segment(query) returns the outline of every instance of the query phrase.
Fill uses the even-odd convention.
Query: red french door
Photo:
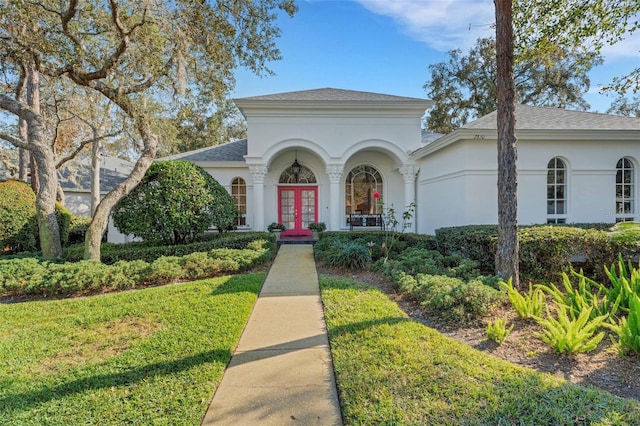
[[[307,228],[310,222],[317,222],[317,187],[302,186],[290,187],[288,186],[278,187],[278,212],[279,222],[284,224],[286,228],[285,233],[289,235],[310,235],[311,231]]]

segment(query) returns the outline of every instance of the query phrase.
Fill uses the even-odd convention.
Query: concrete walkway
[[[280,247],[246,327],[204,418],[202,425],[341,425],[342,422],[325,324],[312,245],[284,245]]]

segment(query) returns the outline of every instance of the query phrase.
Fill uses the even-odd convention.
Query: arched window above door
[[[281,173],[279,180],[279,184],[313,184],[317,183],[315,175],[312,171],[303,165],[299,165],[299,171],[295,170],[293,166],[290,166]]]

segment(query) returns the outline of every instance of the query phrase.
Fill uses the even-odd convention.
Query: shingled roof
[[[620,116],[589,112],[575,111],[558,108],[516,105],[516,130],[633,130],[640,130],[640,118]],[[497,128],[497,112],[495,111],[461,127],[465,129],[483,129],[488,130]]]
[[[240,98],[235,100],[262,101],[284,101],[288,102],[301,101],[321,101],[331,102],[340,101],[363,102],[387,102],[410,101],[426,101],[423,99],[382,94],[369,92],[347,90],[331,88],[321,88],[311,90],[297,91],[259,96]]]
[[[223,144],[186,152],[165,157],[158,159],[159,161],[168,160],[184,160],[194,162],[231,162],[235,161],[244,162],[244,156],[247,155],[247,139],[242,139],[224,144]]]
[[[87,192],[91,190],[91,167],[87,158],[82,160],[78,160],[58,171],[59,182],[63,190]],[[102,193],[109,192],[126,179],[129,175],[134,165],[130,162],[113,157],[105,157],[101,159],[100,176],[100,188]]]

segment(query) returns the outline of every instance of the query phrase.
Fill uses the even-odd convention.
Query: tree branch
[[[60,168],[63,165],[67,162],[71,160],[81,151],[89,144],[105,139],[117,136],[123,131],[119,130],[119,131],[112,133],[107,134],[94,138],[89,139],[81,142],[77,148],[73,152],[66,156],[60,159],[56,164],[56,169]]]
[[[28,149],[30,149],[30,145],[21,139],[8,133],[1,131],[0,132],[0,139],[2,139],[6,141],[19,148]]]

